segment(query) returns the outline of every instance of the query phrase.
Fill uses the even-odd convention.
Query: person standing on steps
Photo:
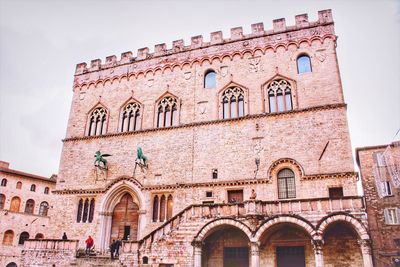
[[[116,241],[113,239],[111,244],[110,247],[111,258],[112,260],[114,259],[114,255],[116,246]]]
[[[115,257],[119,257],[119,249],[122,245],[122,243],[120,239],[120,238],[118,238],[115,243]]]
[[[92,246],[93,248],[94,242],[94,241],[90,235],[89,235],[87,240],[85,241],[86,245],[86,252],[85,250],[86,255],[89,255],[90,257],[90,253]]]

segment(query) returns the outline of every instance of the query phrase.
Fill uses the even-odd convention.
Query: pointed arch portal
[[[107,251],[112,240],[118,238],[122,239],[137,240],[141,238],[140,233],[141,233],[140,229],[146,225],[145,216],[145,211],[140,209],[143,207],[143,196],[140,189],[141,186],[138,182],[131,178],[123,178],[109,187],[101,203],[100,220],[100,230],[98,238],[97,237],[99,250],[103,252]]]
[[[132,197],[129,193],[125,193],[119,202],[114,208],[112,216],[111,236],[111,240],[121,239],[126,240],[137,240],[138,222],[138,216],[139,206],[134,202]]]

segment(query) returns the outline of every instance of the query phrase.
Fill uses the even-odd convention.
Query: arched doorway
[[[337,221],[339,222],[334,222],[328,225],[324,233],[323,238],[325,242],[323,247],[324,259],[325,265],[340,266],[344,267],[359,266],[363,266],[363,259],[360,246],[357,241],[358,241],[358,235],[352,226],[346,222],[342,221]]]
[[[11,262],[7,264],[6,267],[17,267],[17,264],[15,262]]]
[[[202,250],[202,267],[211,267],[215,266],[228,267],[249,267],[249,239],[243,231],[235,227],[228,225],[221,225],[212,233],[204,239],[204,244]]]
[[[125,193],[121,198],[118,204],[114,208],[112,216],[111,236],[111,240],[115,239],[132,240],[137,240],[138,224],[138,216],[139,206],[134,202],[132,197],[129,193]]]
[[[306,230],[295,224],[289,223],[279,223],[268,228],[262,235],[260,239],[260,245],[259,249],[260,253],[260,266],[294,267],[303,267],[311,265],[315,262],[314,253],[311,244],[311,238]]]

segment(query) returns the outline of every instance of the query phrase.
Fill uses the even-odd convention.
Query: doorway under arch
[[[113,240],[119,239],[128,240],[137,240],[138,224],[138,217],[139,206],[134,202],[132,197],[129,193],[125,193],[121,198],[118,204],[114,208],[112,216],[111,235],[110,239]]]

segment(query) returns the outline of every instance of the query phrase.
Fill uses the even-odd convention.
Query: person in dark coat
[[[62,238],[62,240],[67,240],[68,239],[66,234],[64,231]]]
[[[114,239],[113,238],[111,245],[110,244],[111,259],[114,259],[114,255],[116,246],[116,243]]]
[[[115,257],[119,257],[119,249],[122,245],[122,243],[120,239],[118,238],[115,242]]]

